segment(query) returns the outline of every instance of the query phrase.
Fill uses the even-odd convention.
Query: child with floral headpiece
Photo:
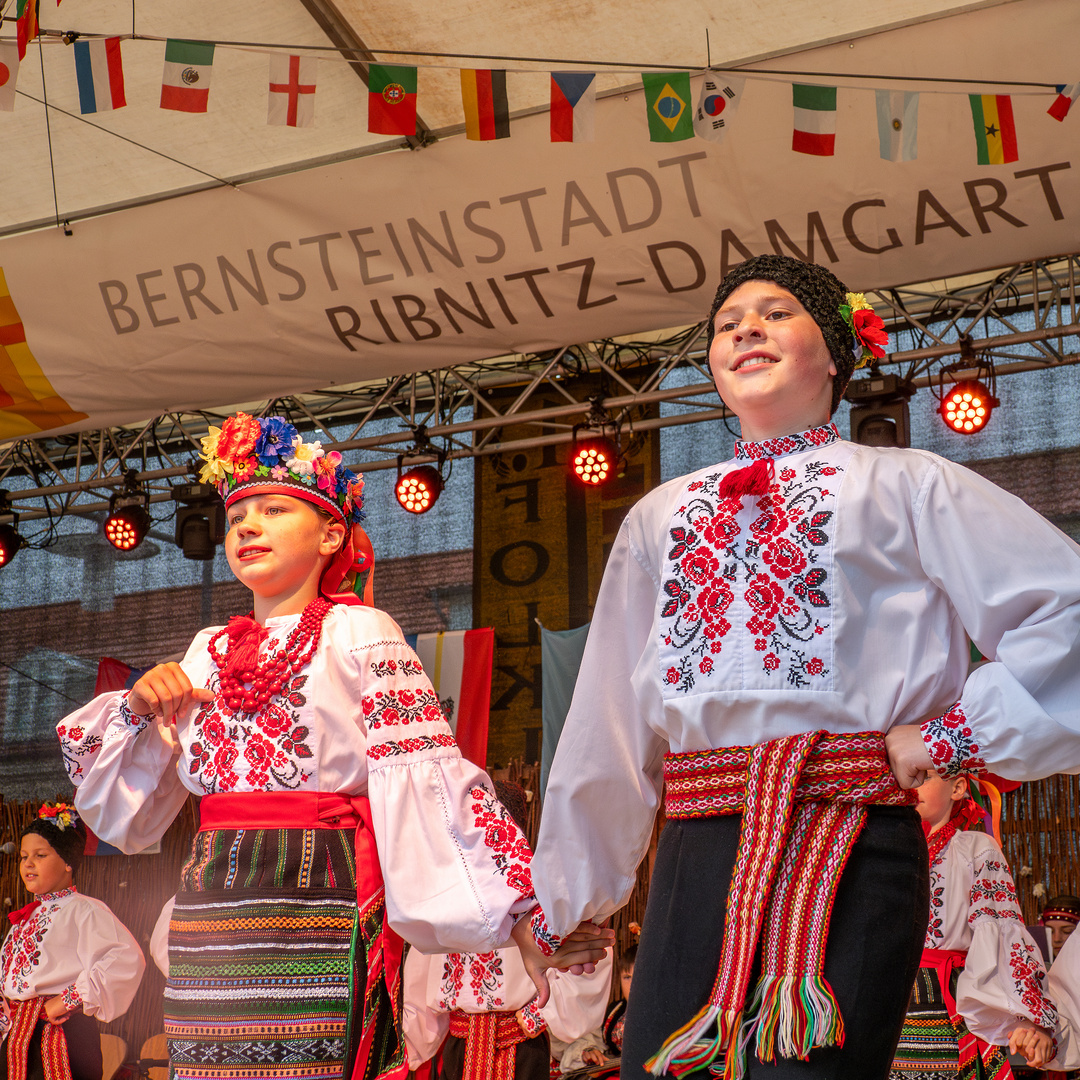
[[[627,1014],[622,1077],[724,1071],[724,1076],[886,1078],[923,948],[928,907],[928,860],[912,791],[933,767],[947,775],[991,762],[1002,775],[1026,779],[1080,766],[1080,664],[1080,550],[1019,500],[958,465],[923,451],[847,443],[830,419],[858,362],[883,358],[888,337],[869,304],[823,267],[774,254],[749,258],[720,282],[708,321],[708,358],[719,394],[742,424],[734,459],[668,482],[644,497],[625,518],[607,561],[574,697],[550,774],[533,874],[547,924],[539,929],[548,948],[582,919],[606,916],[627,901],[662,797],[666,807]],[[990,662],[969,673],[969,636]]]
[[[0,949],[1,1025],[7,1029],[0,1053],[0,1078],[41,1077],[45,1080],[102,1080],[102,1063],[98,1021],[110,1021],[128,1011],[140,983],[146,962],[134,938],[103,902],[78,893],[74,880],[85,851],[87,833],[72,806],[46,803],[22,834],[19,861],[20,878],[33,901],[7,915],[11,925]]]
[[[1053,1055],[1057,1012],[1045,989],[1046,973],[1037,947],[1025,928],[1011,874],[1002,851],[992,836],[970,827],[983,821],[983,814],[968,792],[980,781],[964,774],[946,779],[933,772],[918,789],[918,810],[928,842],[930,867],[930,916],[921,963],[889,1080],[925,1080],[928,1074],[958,1080],[1002,1080],[1013,1075],[1006,1055],[1021,1049],[1031,1066],[1044,1066]]]
[[[237,413],[204,438],[203,481],[219,484],[229,527],[224,546],[231,570],[253,593],[253,613],[198,633],[182,662],[155,666],[126,693],[103,694],[57,727],[79,808],[97,834],[129,852],[159,840],[190,793],[200,794],[200,829],[183,872],[170,924],[165,1016],[173,1078],[189,1080],[404,1076],[406,1066],[400,1032],[400,969],[404,938],[423,951],[488,950],[505,944],[515,920],[536,908],[529,872],[530,848],[497,799],[483,770],[462,758],[431,684],[392,618],[370,606],[370,547],[361,527],[363,482],[317,441],[306,441],[286,419]],[[570,967],[600,959],[606,939],[603,932],[587,926],[554,961]]]

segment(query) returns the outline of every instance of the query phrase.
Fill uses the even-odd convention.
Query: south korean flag
[[[697,136],[715,142],[720,142],[730,125],[743,94],[745,79],[706,70],[694,115],[694,129]]]

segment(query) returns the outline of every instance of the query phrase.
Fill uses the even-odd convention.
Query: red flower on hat
[[[254,456],[250,456],[234,461],[233,473],[234,481],[240,483],[250,479],[254,474],[259,464],[258,459]]]
[[[221,432],[216,451],[218,457],[233,461],[246,457],[252,453],[261,434],[259,421],[247,414],[240,412],[222,422]]]
[[[886,354],[884,347],[888,342],[888,336],[884,329],[883,320],[871,309],[864,309],[852,312],[855,335],[866,350],[867,348],[875,359],[883,358]]]

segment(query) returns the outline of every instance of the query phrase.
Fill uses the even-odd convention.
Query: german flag
[[[971,109],[977,145],[978,164],[1003,164],[1018,161],[1017,141],[1010,95],[969,95]]]
[[[66,401],[58,396],[28,347],[24,328],[8,289],[2,267],[0,269],[0,440],[31,435],[50,429],[76,423],[87,418],[87,414],[72,410]]]
[[[460,73],[467,139],[478,141],[488,141],[510,137],[510,133],[505,71],[462,69]]]

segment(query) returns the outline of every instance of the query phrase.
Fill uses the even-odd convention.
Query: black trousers
[[[929,877],[927,849],[919,818],[912,807],[872,807],[839,883],[827,939],[824,973],[839,1003],[846,1030],[844,1046],[813,1050],[807,1062],[783,1059],[766,1066],[749,1051],[746,1076],[767,1080],[886,1080],[922,952],[929,913]],[[644,1062],[706,1003],[718,972],[726,899],[734,865],[741,816],[667,822],[659,843],[626,1016],[621,1076],[625,1080],[646,1078]],[[758,978],[756,968],[749,987],[751,994]],[[704,1070],[689,1075],[703,1079],[710,1075]]]

